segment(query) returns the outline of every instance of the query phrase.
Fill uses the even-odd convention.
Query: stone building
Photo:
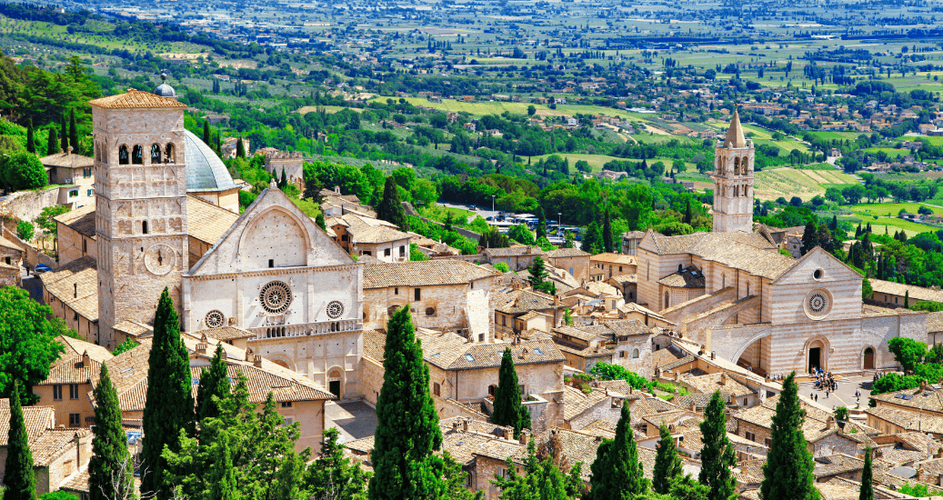
[[[58,204],[63,205],[68,205],[74,208],[81,207],[90,203],[94,200],[94,158],[71,153],[71,149],[67,152],[62,152],[40,158],[41,162],[47,171],[49,183],[60,186]]]
[[[490,248],[482,251],[483,262],[484,261],[493,265],[500,263],[506,263],[511,271],[520,271],[526,269],[532,265],[534,257],[539,256],[543,258],[547,258],[547,253],[535,246],[519,245],[515,245],[507,248]]]
[[[503,339],[508,339],[525,332],[534,329],[549,333],[550,329],[560,325],[563,320],[564,309],[559,296],[552,296],[545,293],[529,289],[524,289],[521,284],[515,284],[509,287],[505,287],[495,292],[493,301],[494,317],[494,333],[496,338]]]
[[[60,336],[55,339],[65,346],[65,352],[54,362],[46,379],[33,386],[33,393],[39,397],[39,405],[52,407],[55,411],[57,427],[89,427],[94,421],[94,409],[89,395],[98,381],[102,364],[114,357],[107,349],[91,343],[67,337]]]
[[[397,262],[406,262],[410,260],[410,249],[411,235],[384,225],[377,225],[353,234],[353,253],[360,256],[367,255],[372,256],[382,262],[392,263]]]
[[[0,286],[18,286],[21,282],[21,270],[26,254],[23,248],[0,235]]]
[[[596,270],[597,280],[605,281],[616,276],[636,273],[637,262],[634,256],[611,253],[602,253],[590,257],[590,263]]]
[[[413,320],[418,327],[459,332],[471,342],[490,342],[494,340],[491,307],[496,275],[491,271],[461,260],[431,260],[388,264],[372,264],[363,266],[363,305],[364,328],[384,330],[391,313],[407,305],[411,306]]]
[[[754,174],[754,160],[755,152],[753,143],[745,139],[737,110],[735,110],[724,141],[715,147],[715,169],[712,175],[715,186],[713,213],[713,233],[752,232]]]
[[[303,170],[304,156],[302,152],[272,152],[266,154],[264,158],[264,167],[273,177],[279,181],[281,180],[283,173],[289,183],[295,185],[303,192],[304,188],[304,179]]]
[[[95,344],[109,346],[100,338],[98,282],[98,274],[95,260],[90,257],[84,257],[60,266],[54,270],[39,275],[43,288],[43,299],[56,316],[63,319],[68,326],[77,332],[79,336]],[[119,335],[112,338],[110,349],[112,349],[124,339]]]
[[[574,278],[578,281],[589,279],[590,254],[579,249],[575,248],[560,248],[549,252],[548,251],[546,259],[549,264],[559,269],[565,270]]]

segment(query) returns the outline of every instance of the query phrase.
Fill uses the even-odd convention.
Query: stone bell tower
[[[98,281],[99,335],[101,344],[110,349],[116,347],[115,325],[127,319],[152,325],[158,300],[164,288],[168,287],[179,311],[181,276],[188,264],[186,197],[187,186],[184,150],[184,104],[171,98],[129,88],[128,92],[91,101],[95,147],[96,232],[98,251]]]
[[[738,112],[735,110],[725,138],[722,143],[715,146],[715,170],[712,176],[715,186],[713,209],[713,232],[727,233],[740,231],[749,233],[753,231],[754,175],[755,152],[753,142],[746,140],[740,123]]]

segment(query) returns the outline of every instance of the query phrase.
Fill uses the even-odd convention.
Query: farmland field
[[[943,208],[931,206],[919,203],[879,203],[875,204],[862,204],[854,205],[847,207],[853,212],[860,215],[869,216],[887,216],[896,217],[902,209],[910,213],[917,213],[919,207],[924,206],[930,209],[935,213],[943,213]]]
[[[798,170],[791,168],[777,168],[756,172],[755,196],[762,201],[773,200],[782,197],[789,199],[793,196],[799,196],[803,201],[807,201],[817,195],[824,195],[826,187],[843,187],[855,184],[855,178],[838,170]]]

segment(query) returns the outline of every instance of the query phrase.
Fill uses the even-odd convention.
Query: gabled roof
[[[411,238],[409,234],[397,230],[383,225],[368,228],[362,231],[357,231],[354,235],[353,240],[355,244],[375,244],[399,241]]]
[[[467,284],[476,280],[496,277],[495,273],[466,261],[449,259],[416,261],[393,263],[387,263],[364,265],[363,289],[371,289],[393,287],[412,287]]]
[[[62,214],[53,219],[58,223],[67,226],[79,233],[90,238],[96,238],[95,214],[96,205],[93,199],[91,203]]]
[[[532,290],[505,288],[494,293],[495,310],[507,314],[516,314],[525,313],[532,310],[545,310],[554,308],[554,297],[545,293]]]
[[[95,107],[106,109],[158,109],[162,108],[171,109],[175,108],[182,109],[188,107],[183,103],[171,98],[158,96],[149,92],[137,90],[133,88],[124,93],[92,100],[88,103]]]
[[[504,350],[510,348],[516,366],[529,364],[564,363],[566,359],[552,340],[542,340],[526,341],[519,344],[489,343],[470,343],[462,336],[451,333],[428,335],[416,335],[422,341],[423,357],[426,362],[445,370],[483,369],[500,367]]]
[[[47,167],[60,167],[73,169],[82,168],[88,168],[94,166],[94,159],[86,156],[65,152],[61,152],[40,158],[40,162]]]
[[[98,279],[96,261],[90,257],[83,257],[62,266],[53,271],[49,271],[40,275],[44,288],[54,297],[90,321],[98,321]]]

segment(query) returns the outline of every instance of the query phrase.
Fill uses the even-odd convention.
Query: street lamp
[[[558,230],[561,225],[561,214],[562,213],[558,212]]]
[[[495,205],[494,207],[495,200],[495,196],[497,196],[493,194],[492,197],[492,212],[496,211],[495,210]]]

